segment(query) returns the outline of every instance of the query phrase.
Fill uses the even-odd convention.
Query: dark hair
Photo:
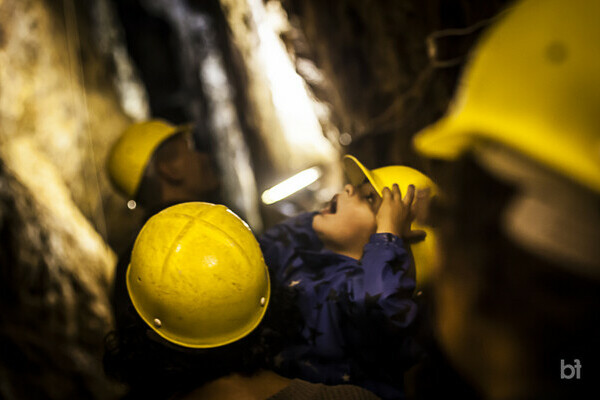
[[[571,273],[562,266],[519,247],[501,228],[501,218],[508,203],[517,193],[518,189],[495,178],[480,166],[472,156],[466,156],[457,162],[433,165],[432,173],[447,196],[445,205],[433,209],[433,217],[440,230],[445,260],[442,278],[450,274],[476,289],[478,303],[471,308],[476,315],[508,327],[524,341],[527,351],[522,357],[532,365],[535,371],[531,371],[533,392],[548,394],[549,398],[583,392],[593,384],[591,379],[598,365],[600,328],[600,283]],[[560,379],[561,359],[571,363],[575,358],[588,367],[588,380],[572,381]]]
[[[107,336],[105,345],[104,366],[107,375],[126,384],[130,387],[129,399],[147,396],[151,398],[167,398],[177,393],[185,393],[220,377],[235,373],[250,375],[261,369],[273,369],[275,365],[275,358],[289,342],[300,340],[300,314],[295,305],[294,294],[288,289],[272,284],[269,306],[262,321],[256,329],[247,336],[233,343],[219,347],[207,349],[190,349],[173,344],[161,338],[150,329],[131,306],[130,311],[130,323],[119,328]]]

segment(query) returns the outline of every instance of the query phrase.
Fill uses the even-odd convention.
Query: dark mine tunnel
[[[0,399],[439,399],[529,399],[598,398],[600,315],[600,113],[600,1],[586,0],[2,0],[0,8]]]

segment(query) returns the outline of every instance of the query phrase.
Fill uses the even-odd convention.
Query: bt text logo
[[[581,373],[581,364],[578,358],[574,360],[574,365],[569,364],[565,364],[565,360],[561,358],[561,379],[565,379],[569,380],[575,378],[576,379],[580,379]]]

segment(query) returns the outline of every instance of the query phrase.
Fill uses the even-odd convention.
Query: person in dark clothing
[[[273,286],[258,243],[247,225],[225,206],[199,202],[189,202],[167,208],[149,219],[138,235],[126,275],[126,289],[132,305],[130,323],[119,327],[107,337],[104,361],[106,373],[124,383],[130,388],[127,399],[166,399],[349,400],[378,400],[377,396],[361,388],[349,385],[329,386],[283,377],[272,370],[282,348],[299,335],[299,316],[292,292],[283,287]]]
[[[413,214],[412,209],[416,186],[422,192],[433,187],[433,183],[419,172],[406,167],[387,167],[369,171],[353,157],[347,156],[345,160],[346,170],[352,182],[333,198],[326,208],[319,212],[305,213],[272,227],[259,237],[259,242],[276,284],[294,290],[303,319],[301,334],[305,341],[291,344],[281,355],[279,367],[282,373],[315,382],[330,384],[350,383],[364,387],[387,399],[403,398],[403,372],[414,363],[419,352],[410,332],[418,310],[412,294],[415,288],[415,272],[408,241],[422,240],[425,233],[411,229]],[[427,263],[427,253],[415,253],[416,265]],[[407,191],[403,199],[399,185]]]

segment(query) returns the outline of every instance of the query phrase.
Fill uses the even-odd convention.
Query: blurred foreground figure
[[[278,353],[288,340],[293,340],[299,330],[292,301],[286,297],[286,293],[271,286],[269,273],[257,241],[245,222],[224,206],[197,202],[173,206],[155,215],[145,224],[136,240],[126,275],[127,293],[133,303],[131,324],[120,326],[107,342],[105,361],[106,373],[130,385],[129,398],[158,399],[253,399],[257,400],[332,399],[376,400],[376,396],[358,387],[347,385],[333,387],[285,378],[271,371]]]
[[[218,202],[218,195],[220,184],[208,153],[197,146],[193,137],[191,125],[175,126],[163,120],[150,120],[144,122],[136,123],[127,128],[113,146],[107,161],[107,169],[111,180],[116,188],[129,199],[129,207],[133,208],[139,205],[145,209],[145,220],[166,207],[183,202],[198,201]],[[129,262],[134,237],[126,251],[120,255],[115,275],[113,295],[111,300],[116,323],[121,324],[123,318],[128,319],[127,307],[131,306],[125,285],[125,272]]]
[[[598,377],[600,324],[598,311],[600,291],[600,3],[596,0],[531,0],[516,3],[480,43],[466,71],[452,107],[446,117],[416,136],[414,143],[417,151],[434,160],[432,174],[443,193],[430,207],[430,222],[440,228],[442,256],[436,283],[436,329],[441,346],[453,364],[487,398],[514,399],[537,398],[598,398],[598,383],[591,381]]]

